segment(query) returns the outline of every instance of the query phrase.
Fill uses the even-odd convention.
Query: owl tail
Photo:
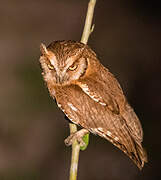
[[[141,144],[135,143],[136,151],[136,153],[131,156],[131,158],[141,171],[144,165],[144,163],[148,162],[147,155],[146,151],[145,150],[142,146]]]

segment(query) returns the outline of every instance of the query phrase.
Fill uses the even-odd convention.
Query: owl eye
[[[77,67],[77,65],[73,65],[68,68],[70,71],[74,71]]]
[[[55,67],[50,64],[47,65],[50,70],[53,70],[54,68]]]

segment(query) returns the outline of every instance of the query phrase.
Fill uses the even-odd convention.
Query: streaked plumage
[[[140,169],[142,168],[147,160],[146,154],[142,146],[143,134],[141,125],[135,113],[128,103],[117,80],[115,78],[99,61],[95,53],[88,46],[78,42],[70,41],[57,41],[50,44],[47,48],[42,43],[41,48],[42,54],[40,58],[40,62],[43,70],[43,77],[47,84],[51,96],[56,99],[58,106],[72,122],[83,127],[89,131],[102,137],[108,140],[120,149],[131,158]]]

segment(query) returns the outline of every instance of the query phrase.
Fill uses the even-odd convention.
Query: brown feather
[[[141,144],[143,137],[143,131],[139,120],[134,111],[128,103],[118,82],[114,76],[100,63],[96,55],[88,46],[78,42],[70,41],[57,41],[50,44],[47,49],[43,44],[42,55],[40,60],[43,70],[43,75],[48,87],[51,96],[56,99],[58,105],[68,118],[74,123],[81,126],[89,131],[102,137],[108,140],[113,144],[120,149],[133,160],[133,161],[141,170],[144,165],[144,162],[147,162],[147,156]],[[53,70],[49,70],[48,63],[53,64]],[[75,68],[69,68],[71,67],[77,67]]]

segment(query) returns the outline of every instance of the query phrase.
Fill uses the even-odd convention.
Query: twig
[[[80,146],[76,140],[75,140],[72,145],[72,150],[71,163],[70,172],[70,176],[69,180],[76,180],[77,178],[78,163],[79,159]],[[77,130],[77,126],[75,124],[69,123],[70,130],[70,134],[75,133]]]
[[[82,43],[87,44],[88,40],[88,39],[90,35],[93,32],[94,28],[94,24],[91,28],[92,23],[93,15],[96,2],[96,0],[90,0],[88,4],[88,8],[86,18],[83,32],[81,40]],[[70,176],[69,180],[76,180],[77,178],[78,164],[79,158],[80,146],[76,140],[75,140],[72,145],[72,152],[71,163],[70,172]],[[70,130],[70,134],[72,134],[76,132],[77,130],[77,126],[74,124],[69,123],[71,124],[69,124]]]
[[[93,28],[91,28],[93,16],[95,4],[96,4],[96,0],[90,0],[89,5],[88,3],[88,8],[86,18],[83,32],[81,40],[82,43],[87,44],[88,40],[88,39],[94,28],[94,24],[92,27]]]

